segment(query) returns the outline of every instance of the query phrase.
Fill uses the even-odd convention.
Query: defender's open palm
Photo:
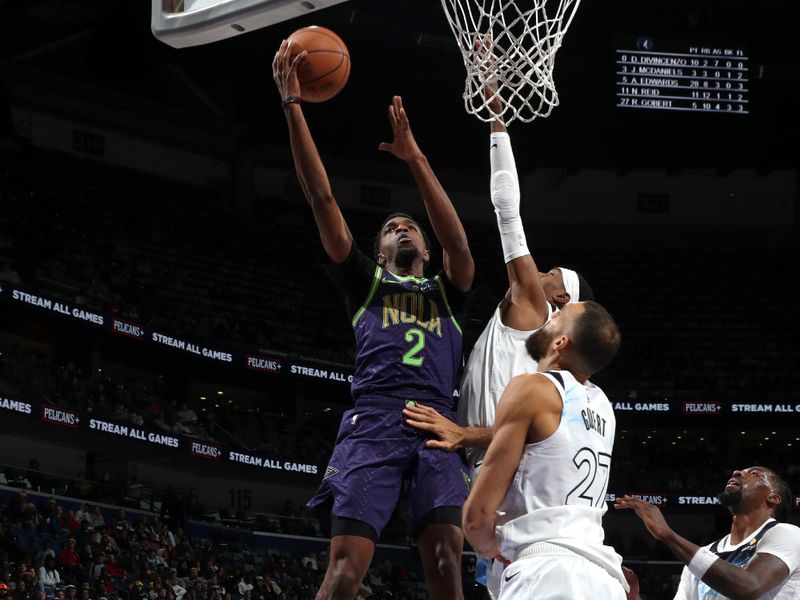
[[[299,66],[308,53],[304,50],[292,58],[292,54],[295,44],[284,39],[275,56],[272,64],[273,70],[273,77],[277,86],[283,100],[289,96],[300,97],[300,86],[297,74]]]
[[[658,507],[643,500],[626,495],[617,499],[614,505],[616,509],[632,509],[636,514],[644,523],[646,527],[653,537],[663,541],[672,531],[666,522],[661,511]]]
[[[433,408],[416,404],[406,406],[403,412],[408,425],[435,435],[437,439],[426,440],[426,447],[452,452],[460,448],[463,437],[460,426],[448,419]]]
[[[395,156],[401,160],[408,161],[421,155],[421,152],[411,131],[409,121],[402,103],[401,96],[394,96],[391,104],[388,109],[389,119],[393,132],[393,141],[390,143],[381,143],[378,149],[390,152]]]

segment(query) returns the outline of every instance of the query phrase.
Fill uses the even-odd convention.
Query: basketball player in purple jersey
[[[541,273],[528,248],[520,212],[520,187],[510,138],[506,128],[498,119],[490,124],[490,196],[496,214],[509,284],[508,289],[470,353],[461,383],[457,425],[440,416],[434,408],[422,405],[409,406],[404,410],[409,423],[433,435],[435,439],[429,440],[428,446],[451,451],[465,448],[474,478],[492,438],[495,410],[501,394],[512,378],[518,375],[537,372],[537,363],[526,353],[525,344],[529,336],[548,322],[553,314],[568,304],[594,299],[593,292],[584,278],[570,268],[556,267],[545,273]],[[497,99],[492,103],[496,115],[502,111]],[[494,90],[486,88],[487,99],[495,94]]]
[[[474,278],[474,265],[462,226],[451,203],[414,140],[400,97],[395,97],[388,111],[395,139],[379,146],[407,163],[420,190],[432,227],[444,250],[444,270],[431,280],[423,275],[431,252],[424,234],[414,219],[401,213],[389,216],[377,234],[375,262],[367,257],[357,247],[330,188],[330,183],[298,102],[300,90],[296,72],[305,52],[291,59],[291,46],[284,40],[273,62],[273,74],[283,102],[298,179],[314,214],[324,248],[333,263],[331,273],[345,295],[356,338],[356,362],[352,391],[356,408],[345,413],[323,482],[309,505],[330,518],[331,539],[330,563],[317,599],[353,599],[372,559],[376,541],[401,496],[419,545],[431,600],[462,599],[460,558],[463,541],[459,515],[468,490],[466,467],[459,455],[426,447],[426,435],[403,422],[402,407],[421,401],[454,419],[452,394],[461,353],[461,333],[458,320]]]

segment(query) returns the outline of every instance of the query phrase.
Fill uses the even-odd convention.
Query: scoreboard
[[[720,113],[744,115],[749,114],[749,85],[750,77],[749,60],[746,50],[739,44],[696,44],[691,42],[659,40],[642,36],[637,39],[617,44],[615,68],[616,76],[616,106],[621,109],[632,109]]]

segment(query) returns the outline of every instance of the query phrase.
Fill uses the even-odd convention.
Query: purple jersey
[[[356,341],[355,372],[352,385],[352,394],[357,406],[386,405],[388,398],[435,401],[445,408],[450,408],[462,347],[461,328],[453,311],[460,311],[467,295],[453,287],[442,272],[432,279],[398,276],[377,265],[354,247],[343,269],[349,272],[349,276],[340,274],[336,277],[346,290]],[[354,282],[364,282],[369,285],[367,293],[362,292],[366,285],[354,286]],[[370,268],[372,277],[365,282],[365,276]],[[359,286],[362,297],[355,298]]]

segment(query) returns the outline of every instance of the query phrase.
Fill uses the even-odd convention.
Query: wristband
[[[711,566],[719,557],[708,549],[706,548],[700,548],[693,557],[688,565],[688,570],[699,579],[702,579]]]
[[[292,104],[300,104],[301,100],[299,97],[293,96],[288,96],[282,100],[281,106],[285,108],[287,105]]]

